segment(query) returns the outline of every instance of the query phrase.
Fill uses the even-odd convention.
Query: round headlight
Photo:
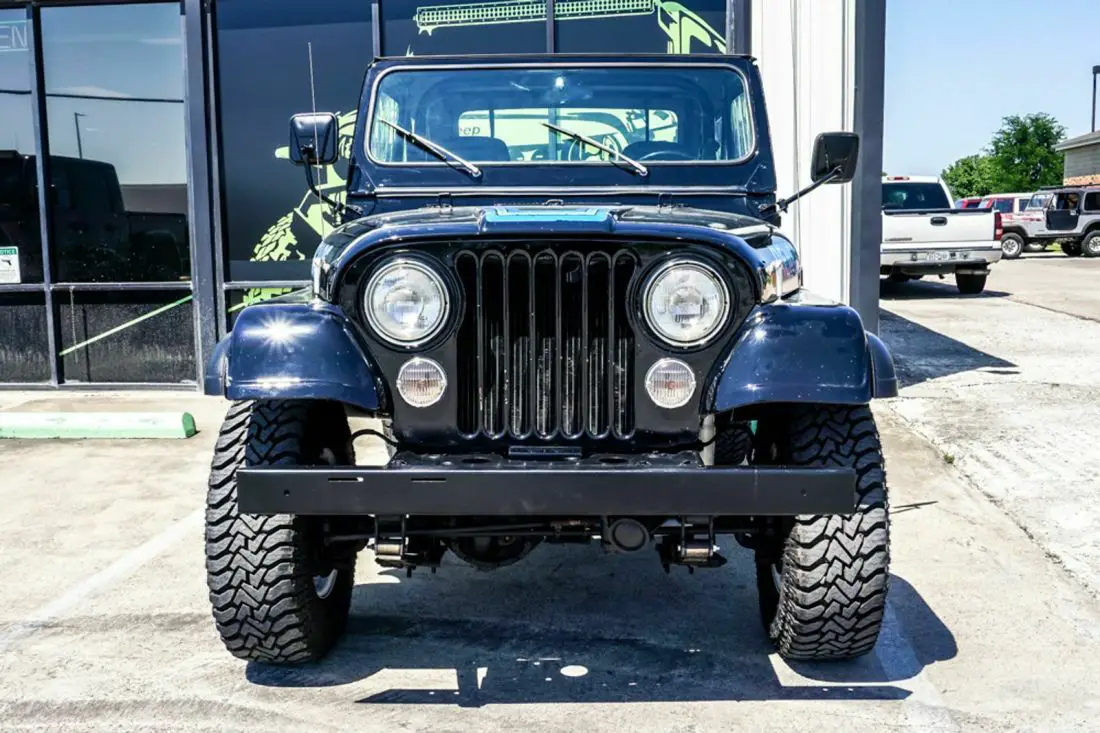
[[[725,324],[729,307],[729,296],[724,280],[710,267],[698,262],[680,260],[669,263],[656,272],[650,279],[644,291],[644,313],[650,328],[662,339],[671,344],[684,347],[702,344]]]
[[[365,310],[370,326],[383,338],[404,346],[415,346],[430,340],[444,326],[450,305],[446,288],[440,276],[428,266],[412,260],[396,260],[378,269],[367,284],[365,295]]]

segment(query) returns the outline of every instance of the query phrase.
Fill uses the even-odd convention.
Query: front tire
[[[1013,260],[1019,258],[1025,249],[1026,244],[1024,240],[1019,234],[1013,233],[1007,233],[1002,236],[1001,245],[1003,259]]]
[[[987,278],[987,274],[967,274],[957,273],[955,276],[958,290],[963,294],[970,295],[980,294],[985,288]]]
[[[874,649],[884,617],[889,575],[889,519],[883,455],[873,415],[867,406],[800,406],[767,427],[768,445],[762,446],[766,462],[793,465],[855,468],[857,473],[857,508],[851,515],[801,515],[788,522],[779,542],[756,551],[757,583],[762,618],[770,639],[782,656],[792,659],[836,660],[861,656]]]
[[[235,656],[250,661],[290,665],[323,658],[344,631],[350,607],[356,557],[353,552],[334,553],[325,548],[320,521],[313,517],[245,515],[238,512],[236,471],[243,466],[272,465],[343,465],[355,463],[347,420],[342,408],[332,403],[300,401],[234,402],[228,410],[217,440],[209,482],[206,519],[206,557],[209,597],[217,630],[226,648]]]

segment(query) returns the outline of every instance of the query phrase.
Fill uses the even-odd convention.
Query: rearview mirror
[[[815,141],[811,165],[811,180],[816,183],[835,171],[835,175],[827,183],[845,183],[851,181],[854,176],[858,159],[859,139],[857,134],[849,132],[830,132],[819,134]]]
[[[338,160],[337,143],[337,117],[330,113],[303,113],[293,115],[290,120],[290,138],[289,155],[292,162],[297,165],[315,166],[322,165],[331,165]]]

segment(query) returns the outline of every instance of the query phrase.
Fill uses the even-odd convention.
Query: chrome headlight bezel
[[[440,271],[420,258],[397,256],[385,260],[374,267],[362,290],[361,303],[367,322],[374,336],[390,346],[405,349],[415,349],[432,341],[445,329],[450,318],[452,307],[452,295],[445,278]],[[404,338],[387,329],[382,322],[373,305],[374,295],[382,280],[399,268],[409,268],[422,274],[430,283],[440,302],[439,312],[434,322],[414,337]]]
[[[677,257],[664,262],[653,270],[646,278],[642,287],[640,308],[648,329],[652,335],[664,345],[683,350],[700,348],[710,343],[722,333],[729,320],[732,307],[731,295],[727,281],[715,266],[699,258]],[[663,278],[668,276],[677,269],[688,269],[697,271],[715,285],[715,293],[721,298],[720,312],[710,329],[703,335],[687,341],[676,339],[660,327],[651,307],[651,298],[655,288]]]

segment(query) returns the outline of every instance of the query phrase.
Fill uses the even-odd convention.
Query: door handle
[[[931,224],[934,226],[943,226],[947,224],[947,218],[942,216],[938,216],[931,219]]]

